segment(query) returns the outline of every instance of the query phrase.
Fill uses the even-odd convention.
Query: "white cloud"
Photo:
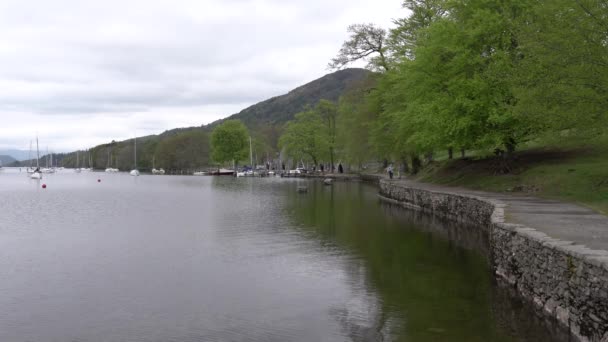
[[[371,22],[390,27],[391,19],[405,15],[398,0],[371,1],[355,0],[282,0],[168,0],[102,1],[56,0],[52,1],[4,0],[0,3],[0,30],[2,37],[0,48],[0,147],[27,148],[36,131],[49,147],[58,150],[70,150],[128,138],[134,135],[155,134],[171,128],[205,124],[234,113],[253,103],[281,94],[325,74],[327,62],[336,53],[346,36],[346,27],[351,23]]]

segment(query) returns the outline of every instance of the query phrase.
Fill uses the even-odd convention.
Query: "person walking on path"
[[[338,170],[341,175],[344,171],[343,168],[343,167],[341,163],[339,163]]]
[[[389,178],[392,179],[393,179],[393,167],[391,163],[387,168],[388,169],[386,169],[389,175]]]

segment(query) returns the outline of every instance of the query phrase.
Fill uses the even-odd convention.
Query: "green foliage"
[[[284,150],[287,155],[297,160],[303,160],[312,161],[315,165],[328,156],[329,148],[329,137],[325,126],[320,115],[315,110],[310,110],[296,114],[295,119],[287,124],[284,132],[279,141],[279,147]]]
[[[216,163],[237,162],[243,160],[247,157],[249,149],[249,135],[246,127],[240,120],[227,120],[215,128],[211,135],[211,145],[213,149],[212,158]]]
[[[155,164],[156,168],[175,169],[191,169],[204,167],[209,165],[210,146],[209,145],[209,135],[203,131],[191,131],[178,134],[161,141],[158,145],[154,154],[156,160]]]
[[[338,135],[343,157],[354,160],[370,145],[380,159],[402,159],[409,154],[413,157],[438,151],[469,149],[494,152],[509,157],[518,146],[548,135],[572,138],[585,135],[594,136],[605,134],[608,121],[608,45],[607,41],[608,7],[601,2],[586,0],[577,1],[491,0],[405,0],[403,5],[410,10],[410,16],[395,21],[397,27],[391,30],[383,44],[383,54],[390,57],[389,64],[373,89],[356,97],[346,93],[341,99]],[[358,31],[343,46],[350,46],[363,39],[378,36],[379,29]],[[349,49],[349,58],[358,60],[357,49]]]
[[[574,130],[586,135],[596,135],[606,131],[608,116],[608,49],[607,33],[608,29],[608,7],[604,1],[586,0],[574,1],[564,0],[546,1],[532,8],[525,24],[520,27],[522,59],[517,75],[517,83],[516,91],[519,101],[517,108],[521,114],[531,117],[537,125],[548,131],[559,132],[566,130]]]
[[[337,133],[336,122],[338,113],[336,104],[330,101],[323,99],[317,105],[314,110],[324,123],[325,127],[325,134],[327,138],[327,146],[330,165],[335,165],[335,160],[336,137]]]
[[[373,158],[370,135],[372,125],[377,117],[377,109],[374,102],[368,95],[377,84],[377,76],[370,76],[369,78],[359,83],[347,91],[341,98],[338,105],[338,110],[336,123],[337,131],[337,144],[340,156],[346,161],[357,164],[361,164]]]

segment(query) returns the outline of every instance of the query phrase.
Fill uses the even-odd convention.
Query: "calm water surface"
[[[75,173],[68,171],[48,176],[41,182],[30,180],[17,170],[3,170],[0,176],[0,341],[20,342],[115,341],[516,341],[539,341],[568,340],[493,283],[486,256],[486,237],[477,229],[452,225],[378,202],[375,187],[353,183],[337,183],[328,188],[317,182],[299,180],[156,176],[131,177],[125,174]],[[304,182],[310,187],[308,194],[298,194],[295,189]]]

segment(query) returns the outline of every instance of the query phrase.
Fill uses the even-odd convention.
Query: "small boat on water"
[[[37,156],[36,163],[36,168],[33,172],[29,174],[29,176],[31,179],[35,179],[39,180],[42,179],[42,173],[40,172],[39,157],[39,150],[38,137],[36,137]]]
[[[212,172],[211,175],[218,176],[231,176],[235,174],[235,172],[234,170],[226,169],[219,169],[219,170]]]
[[[193,175],[196,176],[231,176],[235,175],[235,171],[234,170],[226,169],[218,169],[220,170],[206,171],[202,171],[194,172]]]
[[[152,171],[151,169],[153,175],[163,175],[165,174],[165,170],[163,168],[157,169],[155,167],[155,156],[153,156],[153,166]]]

